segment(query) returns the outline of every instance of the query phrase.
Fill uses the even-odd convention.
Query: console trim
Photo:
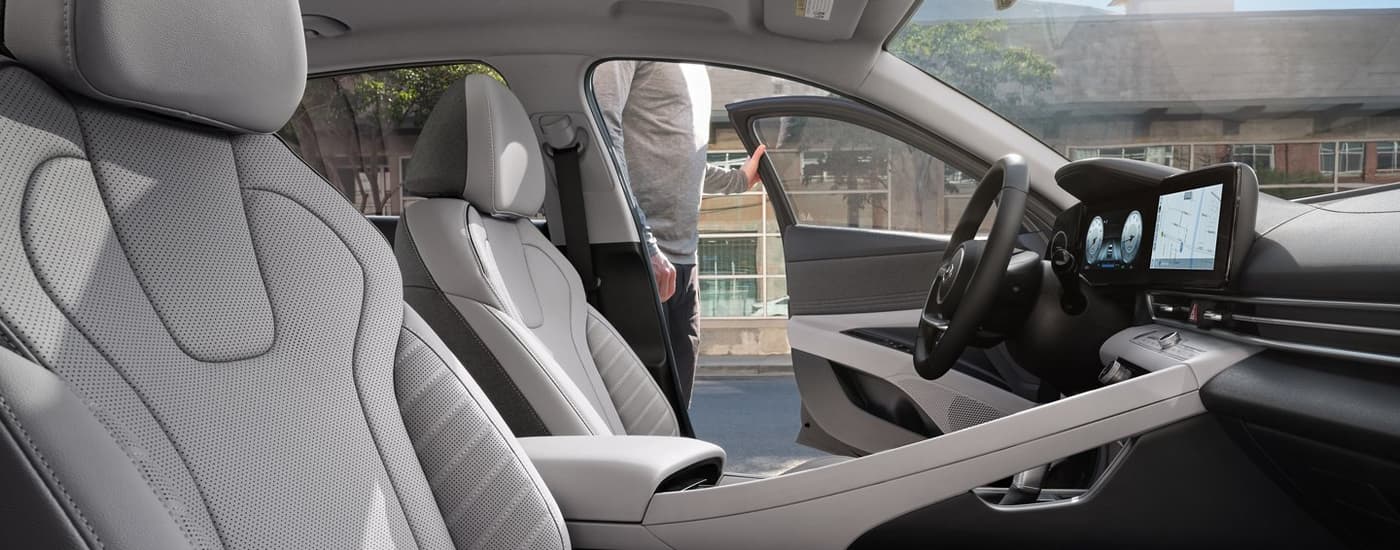
[[[1203,414],[1196,377],[1190,368],[1178,365],[925,441],[820,468],[744,483],[654,496],[643,520],[649,531],[677,549],[734,546],[762,548],[845,547],[870,528],[921,507],[963,494],[977,487],[1037,465]],[[801,529],[783,530],[783,540],[773,539],[772,525],[802,525]]]

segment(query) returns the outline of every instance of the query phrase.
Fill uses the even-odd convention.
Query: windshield
[[[999,12],[991,0],[925,1],[889,44],[890,52],[976,99],[1073,160],[1095,157],[1130,158],[1188,169],[1234,160],[1252,165],[1258,174],[1263,191],[1289,199],[1400,181],[1400,32],[1400,1],[1105,0],[1021,1]]]

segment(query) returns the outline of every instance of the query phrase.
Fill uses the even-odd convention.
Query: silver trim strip
[[[1108,443],[1106,446],[1119,445],[1119,449],[1102,472],[1091,481],[1089,487],[1078,494],[1069,498],[1046,501],[1040,501],[1016,505],[1004,505],[987,501],[979,497],[979,501],[992,510],[1003,513],[1015,513],[1076,506],[1091,500],[1102,492],[1104,487],[1108,484],[1123,466],[1134,449],[1138,438],[1134,437]],[[982,488],[978,488],[971,491],[975,494]]]
[[[1274,318],[1240,314],[1235,314],[1231,316],[1234,320],[1261,324],[1325,330],[1400,337],[1400,329],[1396,329],[1358,325],[1351,325],[1300,320]]]
[[[1241,334],[1222,329],[1212,329],[1203,333],[1227,340],[1256,345],[1268,348],[1290,351],[1392,366],[1400,366],[1400,357],[1364,352],[1319,346],[1278,341]],[[1200,328],[1190,324],[1170,319],[1154,319],[1162,325],[1189,330],[1196,332],[1202,332]]]
[[[1400,366],[1400,356],[1281,341],[1243,334],[1221,328],[1215,328],[1204,331],[1193,324],[1158,316],[1156,297],[1166,295],[1229,302],[1284,306],[1389,312],[1400,313],[1400,304],[1346,301],[1259,297],[1231,296],[1169,291],[1150,291],[1146,293],[1151,318],[1164,325],[1210,334],[1229,340],[1282,350],[1392,366]],[[1395,337],[1400,337],[1400,329],[1275,318],[1238,314],[1231,317],[1236,320],[1253,323]]]
[[[1170,291],[1151,291],[1146,294],[1151,298],[1155,295],[1171,295],[1192,298],[1243,303],[1314,308],[1327,308],[1357,310],[1400,312],[1400,304],[1390,303],[1303,299],[1289,298],[1255,297],[1218,295],[1197,293]]]

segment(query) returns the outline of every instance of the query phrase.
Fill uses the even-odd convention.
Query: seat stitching
[[[22,247],[31,271],[46,296],[74,330],[78,332],[97,353],[103,358],[122,381],[132,392],[159,428],[183,465],[206,511],[209,509],[207,498],[194,473],[190,469],[188,460],[179,444],[169,436],[170,432],[169,428],[152,407],[146,396],[128,377],[126,373],[111,356],[77,321],[66,308],[60,304],[49,281],[37,266],[28,232],[24,228],[28,223],[27,206],[30,201],[30,195],[35,187],[32,176],[26,184],[21,202],[20,217]],[[176,524],[180,526],[181,522],[165,498],[161,498],[152,486],[151,489]],[[224,536],[212,514],[209,514],[210,522],[219,538],[220,545],[224,547]],[[87,162],[91,167],[91,162],[80,157],[65,156],[56,158],[78,158]],[[182,531],[188,539],[190,535],[183,527]]]
[[[541,371],[545,373],[545,377],[554,385],[556,390],[570,406],[588,431],[590,435],[598,435],[584,419],[584,414],[580,412],[579,407],[560,387],[560,383],[544,366],[545,364],[530,346],[517,335],[515,330],[500,320],[499,315],[494,311],[490,311],[493,315],[497,316],[497,321],[506,326],[506,330],[526,352],[534,362],[541,366]],[[568,374],[564,373],[564,377],[568,378]],[[605,425],[607,419],[602,419]],[[544,353],[550,353],[547,349]],[[551,353],[550,358],[554,359]],[[591,403],[587,406],[592,407]]]
[[[63,12],[64,24],[64,51],[65,59],[76,76],[86,84],[86,79],[77,67],[76,58],[73,52],[72,31],[72,19],[71,0],[64,0]]]
[[[318,213],[293,196],[279,190],[264,187],[250,186],[242,186],[244,192],[262,192],[281,197],[296,205],[318,221],[340,240],[342,244],[360,266],[362,278],[362,295],[360,301],[360,322],[356,324],[354,340],[356,350],[362,338],[368,306],[368,294],[371,289],[369,272],[358,250],[350,244],[349,240],[338,231],[336,227]],[[370,420],[370,416],[363,398],[365,391],[361,384],[359,373],[361,372],[360,353],[352,353],[352,376],[356,389],[356,400],[359,404],[366,427],[380,460],[380,466],[393,492],[410,535],[418,547],[423,547],[422,541],[418,540],[418,534],[399,489],[397,480],[389,470],[384,452],[384,447]],[[239,162],[239,156],[235,154],[235,163]]]
[[[449,521],[454,523],[461,519],[465,513],[471,509],[471,505],[476,503],[479,496],[486,491],[487,487],[495,483],[497,479],[511,463],[506,457],[502,456],[491,468],[487,475],[479,479],[466,498],[460,499],[452,508],[449,515]]]
[[[625,341],[605,319],[601,318],[601,314],[589,306],[587,314],[606,334],[610,335],[615,343],[619,343],[619,347],[625,350],[630,350],[626,345]],[[655,389],[656,396],[664,396],[660,386],[643,365],[638,358],[635,364],[641,367],[644,380],[643,384],[649,385]],[[674,412],[667,403],[661,414],[663,420],[669,418],[673,426],[677,426],[677,428],[667,431],[678,432],[678,423]]]
[[[648,429],[646,433],[652,434],[656,434],[665,419],[664,415],[657,415],[655,420]],[[648,404],[648,408],[651,406]]]
[[[129,247],[123,232],[119,230],[112,214],[112,205],[107,188],[94,168],[91,172],[104,208],[111,223],[113,237],[137,283],[171,340],[188,358],[207,364],[220,364],[256,358],[266,354],[274,347],[276,337],[275,314],[273,328],[274,336],[265,349],[247,356],[242,356],[221,360],[209,360],[202,357],[196,357],[174,333],[171,328],[172,324],[152,298],[152,294],[145,278],[134,263],[128,251]],[[85,141],[89,134],[87,126],[83,119],[84,108],[75,106],[75,118]],[[91,168],[94,163],[89,159],[82,158]],[[237,162],[235,153],[235,168]]]
[[[573,352],[583,367],[583,374],[590,382],[587,388],[579,387],[580,391],[587,391],[593,394],[602,404],[604,397],[608,397],[608,402],[612,402],[606,384],[599,372],[591,348],[588,344],[586,338],[587,317],[591,308],[585,301],[584,306],[584,340],[580,343],[578,331],[568,330],[569,341],[573,346]],[[566,280],[563,287],[569,295],[566,301],[568,306],[568,316],[562,321],[571,325],[576,311],[575,304],[577,296],[574,292],[574,285],[569,284],[568,273],[577,274],[571,266],[563,266],[540,247],[532,243],[526,243],[522,241],[522,247],[533,248],[544,256],[551,266],[558,271]],[[606,424],[608,420],[603,411],[597,411]],[[598,396],[599,383],[603,386],[604,396]],[[588,369],[588,363],[592,363],[593,368]],[[616,415],[616,406],[614,402],[614,412]],[[621,422],[620,414],[618,415],[619,424]]]
[[[416,407],[419,401],[423,396],[436,387],[436,383],[446,374],[451,374],[440,371],[438,373],[434,373],[410,391],[406,399],[400,399],[401,405],[406,405],[410,408]]]
[[[476,332],[466,320],[456,306],[446,299],[447,293],[437,284],[431,271],[423,260],[421,255],[412,236],[412,226],[404,226],[409,236],[407,244],[410,250],[427,276],[432,287],[427,289],[437,294],[465,330],[459,332],[464,332],[470,336],[478,349],[484,352],[493,364],[499,365],[504,376],[513,391],[513,395],[529,406],[536,424],[547,434],[549,429],[515,383],[513,378],[496,356],[484,343]],[[470,242],[469,236],[469,248],[475,256],[475,248]],[[468,297],[452,295],[480,303]],[[491,288],[489,278],[483,277],[488,283],[488,288]],[[476,265],[483,266],[479,260]],[[414,288],[423,288],[415,285]],[[495,292],[494,287],[491,292]]]
[[[487,526],[486,532],[479,534],[476,541],[471,547],[472,550],[488,547],[488,545],[495,537],[501,533],[500,527],[506,518],[511,516],[514,512],[523,502],[526,495],[523,491],[518,491],[514,496],[508,505],[499,509],[490,525]]]
[[[439,416],[437,422],[426,431],[419,435],[423,436],[417,439],[415,445],[415,449],[420,449],[425,448],[432,444],[437,442],[437,439],[447,432],[447,428],[469,410],[465,401],[459,401],[451,410]],[[445,372],[448,369],[440,369]]]
[[[4,396],[0,393],[0,409],[4,410],[6,416],[14,426],[15,430],[23,439],[33,456],[43,467],[52,485],[51,489],[56,489],[62,496],[76,517],[92,538],[98,548],[103,548],[104,544],[94,528],[59,478],[56,471],[52,467],[32,439]]]
[[[488,183],[492,188],[489,194],[493,214],[501,211],[499,203],[497,186],[500,176],[497,169],[494,127],[494,103],[489,96],[490,92],[486,91],[484,98],[487,112],[486,119],[488,148],[489,154],[489,167],[488,172],[490,176]]]
[[[556,528],[556,532],[563,547],[568,548],[567,531],[557,512],[557,505],[549,494],[543,481],[536,473],[528,476],[538,496],[546,501],[546,505],[556,512],[554,516]],[[497,434],[506,439],[507,447],[510,451],[510,456],[528,470],[532,466],[527,457],[523,457],[508,430],[502,431],[501,426],[493,420],[486,422]],[[423,337],[408,326],[403,326],[402,331],[409,333],[420,342],[427,346],[428,350],[449,368],[452,368],[452,363],[445,358],[432,346],[427,344]],[[459,377],[458,382],[473,400],[477,401],[480,397]]]
[[[429,480],[431,486],[437,486],[442,483],[444,478],[452,477],[460,469],[463,459],[469,456],[471,452],[475,450],[478,443],[490,433],[488,422],[482,423],[471,435],[464,444],[458,447],[449,458],[448,462]]]
[[[535,542],[543,535],[544,535],[546,530],[537,526],[525,540],[521,541],[518,547],[521,548],[536,548]]]

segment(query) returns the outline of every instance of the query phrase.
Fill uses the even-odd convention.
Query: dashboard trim
[[[1291,342],[1240,333],[1219,326],[1204,332],[1194,324],[1160,316],[1156,297],[1166,295],[1219,302],[1304,308],[1395,313],[1400,312],[1400,304],[1391,303],[1248,296],[1235,296],[1201,293],[1159,290],[1145,292],[1149,314],[1155,322],[1175,328],[1184,328],[1197,332],[1203,332],[1226,339],[1273,349],[1390,366],[1400,366],[1400,356],[1314,344]],[[1400,329],[1381,327],[1278,318],[1234,313],[1231,319],[1249,323],[1392,337],[1400,337]]]
[[[1400,304],[1394,303],[1354,301],[1322,300],[1291,298],[1239,296],[1168,290],[1154,290],[1148,292],[1149,301],[1156,294],[1168,294],[1189,298],[1266,305],[1341,309],[1392,312],[1400,312]]]
[[[1393,329],[1381,327],[1362,326],[1311,321],[1265,317],[1243,314],[1233,314],[1231,318],[1240,321],[1272,325],[1325,330],[1400,337],[1400,329]]]
[[[1381,354],[1306,344],[1292,343],[1246,335],[1223,329],[1211,329],[1208,334],[1223,339],[1272,349],[1344,359],[1391,366],[1400,366],[1400,357]],[[1199,327],[1170,319],[1160,319],[1153,316],[1156,323],[1175,328],[1200,332]]]

